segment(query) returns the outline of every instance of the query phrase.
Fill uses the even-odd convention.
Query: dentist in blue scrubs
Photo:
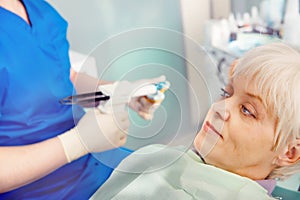
[[[72,95],[75,88],[70,79],[69,45],[66,38],[67,23],[45,0],[0,0],[0,134],[0,199],[88,199],[103,183],[109,176],[114,167],[104,164],[91,156],[90,152],[103,152],[102,157],[119,162],[131,152],[121,147],[127,141],[125,132],[130,125],[126,111],[118,114],[120,121],[116,122],[111,114],[103,114],[97,109],[92,109],[86,112],[79,106],[62,105],[58,101],[67,96]],[[140,114],[147,111],[137,108]],[[80,83],[79,74],[76,82]]]

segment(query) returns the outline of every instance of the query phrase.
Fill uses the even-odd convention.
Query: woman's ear
[[[276,164],[280,166],[286,166],[291,165],[297,163],[300,159],[300,138],[297,138],[297,139],[290,142],[285,149],[278,157],[276,161]]]

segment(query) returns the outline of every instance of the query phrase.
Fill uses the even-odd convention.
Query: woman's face
[[[224,90],[223,96],[221,100],[212,105],[206,117],[201,129],[194,140],[194,145],[196,149],[200,154],[206,142],[210,143],[209,138],[219,138],[214,146],[204,158],[207,163],[221,168],[234,173],[254,179],[263,179],[269,174],[274,167],[273,161],[276,155],[272,150],[275,130],[275,119],[267,114],[267,111],[262,102],[260,97],[256,95],[254,85],[249,85],[246,91],[244,86],[243,77],[238,77],[229,83]]]

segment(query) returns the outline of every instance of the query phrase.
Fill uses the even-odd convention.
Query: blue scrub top
[[[69,79],[70,65],[68,53],[69,47],[66,37],[67,23],[49,4],[42,0],[22,0],[30,20],[30,25],[20,17],[0,6],[0,146],[11,146],[31,144],[56,136],[75,126],[76,122],[84,115],[82,107],[61,105],[58,100],[74,93],[74,88]],[[59,169],[47,176],[33,183],[12,191],[0,195],[0,199],[87,199],[107,178],[116,164],[131,152],[121,148],[102,153],[102,158],[108,162],[113,162],[113,166],[107,166],[90,155],[84,157]]]
[[[75,123],[84,113],[81,107],[60,105],[59,100],[73,93],[73,87],[69,79],[70,69],[70,65],[68,53],[69,45],[66,39],[66,33],[67,25],[66,21],[62,18],[47,4],[43,1],[39,0],[24,0],[28,15],[32,25],[27,24],[23,19],[7,10],[0,8],[0,81],[0,145],[23,145],[38,142],[57,135],[73,127]]]

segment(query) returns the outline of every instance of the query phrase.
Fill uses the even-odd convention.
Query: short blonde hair
[[[291,47],[281,42],[264,45],[255,48],[246,53],[242,58],[237,61],[230,75],[233,79],[241,74],[245,79],[245,88],[250,83],[255,83],[258,95],[262,98],[264,105],[268,110],[268,114],[276,118],[274,144],[273,151],[286,146],[287,140],[292,139],[300,138],[300,53]],[[290,166],[276,168],[269,176],[269,178],[278,178],[283,179],[299,171],[300,171],[300,162]]]

